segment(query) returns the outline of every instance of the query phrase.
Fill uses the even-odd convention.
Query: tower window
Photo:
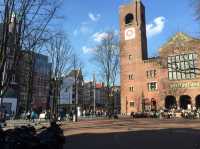
[[[132,92],[134,91],[134,87],[132,85],[130,88],[129,86],[129,91]]]
[[[133,74],[130,74],[129,76],[129,80],[133,80]]]
[[[156,70],[149,70],[145,72],[147,73],[146,74],[148,79],[155,78],[156,76]]]
[[[127,25],[132,23],[134,18],[133,16],[134,15],[130,13],[126,15],[125,20],[125,24]]]
[[[134,101],[131,101],[130,103],[130,107],[132,107],[132,109],[135,105]]]
[[[129,60],[132,60],[133,59],[132,55],[129,55]]]
[[[157,82],[152,82],[148,83],[148,91],[156,91],[157,89]]]

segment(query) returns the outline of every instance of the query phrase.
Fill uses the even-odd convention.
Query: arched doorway
[[[177,106],[176,98],[174,96],[170,95],[169,97],[168,95],[165,99],[165,108],[168,109],[176,108]]]
[[[151,111],[156,111],[157,109],[157,104],[155,99],[153,97],[151,100]]]
[[[187,95],[183,95],[181,96],[180,97],[180,108],[184,109],[188,109],[188,105],[191,104],[191,97]]]
[[[195,101],[195,105],[198,110],[200,107],[200,95],[198,95],[197,97],[196,95]]]

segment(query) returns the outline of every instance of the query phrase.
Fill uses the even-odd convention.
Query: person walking
[[[36,114],[35,110],[34,112],[33,110],[31,113],[31,119],[33,123],[35,122]]]

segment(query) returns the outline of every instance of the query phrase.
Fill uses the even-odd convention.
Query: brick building
[[[120,56],[121,60],[120,64],[121,70],[120,74],[121,76],[121,114],[129,114],[133,112],[148,110],[157,110],[165,108],[169,109],[172,108],[181,109],[200,108],[200,95],[199,91],[200,87],[200,75],[199,71],[200,65],[199,56],[200,44],[200,40],[189,36],[183,33],[177,33],[159,49],[159,57],[148,58],[146,30],[145,15],[145,8],[140,0],[136,0],[128,5],[122,5],[120,8]]]

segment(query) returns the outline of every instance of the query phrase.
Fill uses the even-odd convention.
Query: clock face
[[[135,28],[129,28],[125,30],[125,40],[130,40],[135,38]]]

